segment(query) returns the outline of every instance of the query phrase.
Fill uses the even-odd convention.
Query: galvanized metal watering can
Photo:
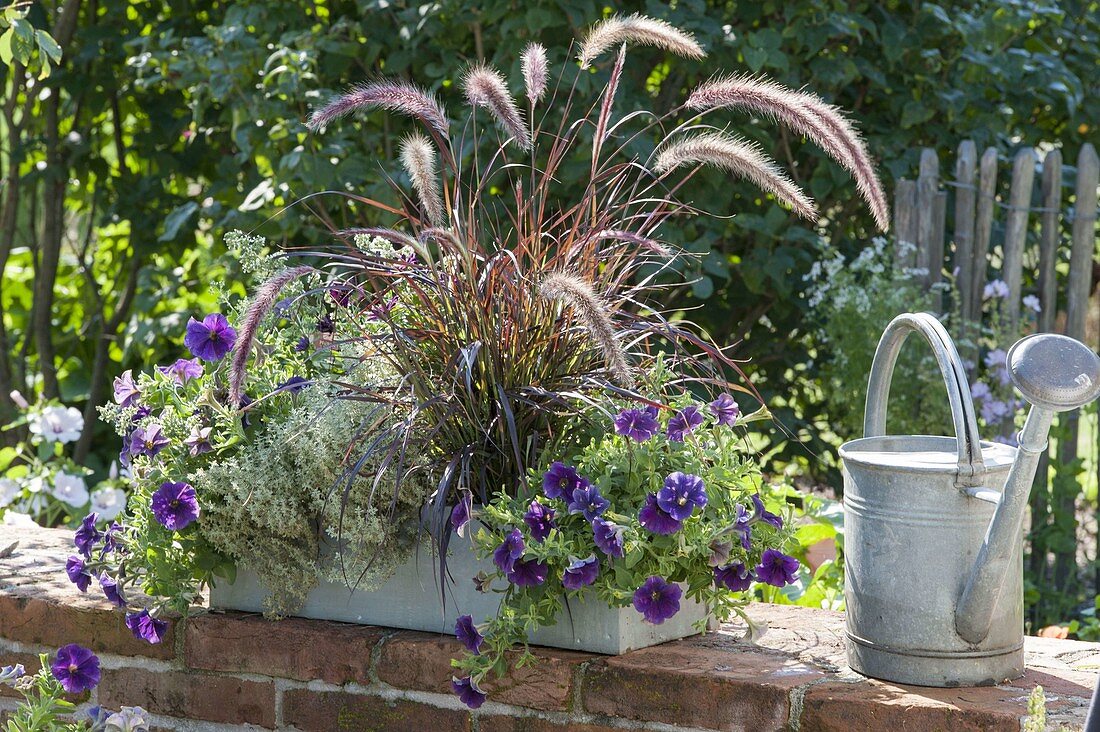
[[[964,367],[950,336],[934,316],[922,313],[897,316],[886,329],[877,348],[869,379],[863,438],[847,442],[840,449],[844,472],[847,630],[848,665],[865,675],[897,682],[940,687],[991,685],[1023,674],[1022,525],[1034,474],[1055,413],[1083,406],[1100,395],[1100,357],[1082,343],[1062,335],[1036,334],[1018,341],[1007,354],[1007,368],[1016,387],[1032,405],[1016,447],[980,440]],[[947,387],[956,436],[885,436],[887,398],[898,354],[907,336],[915,330],[932,348]]]

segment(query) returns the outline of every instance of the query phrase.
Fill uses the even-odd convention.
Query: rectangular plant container
[[[457,616],[469,613],[477,624],[496,614],[500,600],[499,593],[478,593],[472,579],[480,571],[490,573],[496,570],[490,562],[476,560],[470,539],[453,536],[448,553],[448,573],[454,580],[447,583],[445,608],[441,600],[437,583],[438,559],[425,549],[405,563],[380,588],[369,591],[351,591],[344,583],[324,582],[310,593],[298,616],[386,627],[453,634]],[[681,611],[660,625],[647,624],[633,607],[611,608],[590,593],[570,603],[553,626],[542,628],[530,638],[531,644],[614,655],[697,634],[693,625],[707,616],[704,606],[686,597],[681,597]],[[220,583],[210,591],[210,608],[262,612],[266,591],[255,574],[242,568],[233,584]]]

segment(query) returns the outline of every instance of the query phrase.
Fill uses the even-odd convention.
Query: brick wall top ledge
[[[92,700],[111,706],[141,705],[154,714],[159,729],[222,732],[243,729],[318,730],[469,730],[473,732],[608,732],[612,730],[846,730],[1020,730],[1030,690],[1041,684],[1047,693],[1049,723],[1079,729],[1100,668],[1100,644],[1033,638],[1027,640],[1028,673],[1022,678],[997,687],[954,689],[909,687],[861,678],[845,667],[842,613],[776,605],[755,605],[750,614],[770,627],[757,646],[740,641],[741,627],[725,626],[719,632],[613,657],[536,648],[539,663],[488,684],[491,701],[471,714],[449,693],[450,660],[462,650],[453,637],[302,619],[272,623],[252,614],[207,612],[173,624],[165,643],[153,646],[132,639],[119,614],[93,591],[83,596],[67,580],[62,568],[72,549],[70,532],[1,526],[0,546],[19,541],[13,555],[0,559],[0,665],[15,661],[32,664],[34,655],[73,641],[94,649],[104,662],[103,679]],[[0,686],[0,720],[14,703],[9,690]]]

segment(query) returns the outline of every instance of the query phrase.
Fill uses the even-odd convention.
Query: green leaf
[[[14,33],[11,42],[11,48],[12,54],[16,61],[24,64],[29,61],[33,52],[35,43],[35,35],[33,26],[26,20],[20,19],[13,22],[11,29]]]
[[[759,72],[767,61],[769,55],[767,49],[759,49],[758,48],[744,48],[742,52],[746,64],[753,73]]]
[[[178,206],[169,213],[164,222],[164,232],[158,237],[158,241],[165,242],[174,241],[179,234],[181,229],[193,215],[198,211],[199,207],[196,202],[192,201]]]
[[[49,58],[55,64],[60,62],[62,55],[62,50],[58,43],[44,30],[39,29],[35,33],[39,50],[42,55]]]
[[[14,33],[14,28],[10,27],[0,36],[0,60],[5,64],[11,64],[13,60],[12,41]]]

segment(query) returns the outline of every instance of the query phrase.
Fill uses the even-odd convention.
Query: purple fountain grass
[[[683,57],[698,59],[705,57],[705,52],[692,35],[678,29],[664,21],[635,14],[626,17],[617,15],[600,22],[593,26],[583,40],[577,57],[583,69],[589,68],[596,59],[610,48],[621,43],[631,43],[657,47]]]
[[[804,192],[783,173],[774,161],[767,157],[758,145],[718,132],[699,134],[676,141],[661,149],[654,164],[655,171],[664,174],[684,165],[710,164],[747,179],[785,203],[797,214],[810,221],[816,221],[817,215],[815,205]]]
[[[310,129],[315,131],[356,110],[381,108],[419,119],[438,139],[446,140],[449,136],[449,124],[445,109],[431,93],[405,82],[390,80],[380,80],[357,85],[347,92],[334,97],[323,107],[313,112],[307,124]]]
[[[548,63],[545,49],[540,43],[532,42],[527,45],[521,55],[521,68],[525,85],[526,95],[532,105],[536,105],[543,97],[547,90],[548,72]]]
[[[542,296],[548,299],[562,301],[569,305],[588,331],[593,341],[599,348],[606,362],[609,371],[621,385],[631,387],[634,383],[634,378],[624,353],[616,337],[613,322],[607,313],[608,307],[607,303],[601,300],[589,284],[577,276],[561,272],[547,274],[540,282],[539,291]]]
[[[816,96],[795,91],[767,80],[735,75],[715,78],[701,84],[690,95],[685,106],[691,110],[703,111],[720,108],[742,108],[768,115],[808,138],[852,173],[857,182],[857,186],[876,219],[876,223],[883,231],[887,230],[889,218],[882,188],[874,172],[862,142],[852,127],[836,108],[826,104]]]
[[[309,266],[300,266],[282,270],[271,277],[257,290],[249,306],[238,324],[238,338],[235,345],[229,375],[229,402],[235,409],[241,405],[247,363],[261,323],[264,317],[275,305],[282,290],[291,282],[317,270]]]
[[[430,141],[422,135],[412,134],[402,139],[400,146],[400,156],[402,165],[409,176],[414,190],[428,219],[433,226],[441,226],[444,222],[444,216],[436,160],[436,153]]]
[[[498,71],[484,65],[478,65],[471,68],[463,77],[463,87],[468,102],[471,106],[487,108],[504,131],[511,136],[516,145],[525,150],[530,150],[533,144],[531,134],[524,122],[521,114],[509,92],[503,78]]]

